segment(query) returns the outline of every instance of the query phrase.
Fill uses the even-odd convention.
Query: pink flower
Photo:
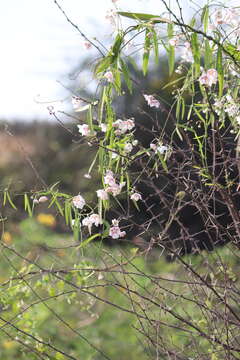
[[[126,232],[125,231],[121,231],[118,225],[119,222],[116,219],[112,220],[113,227],[112,225],[109,230],[109,234],[113,239],[117,239],[125,236],[126,234]]]
[[[86,49],[87,50],[91,49],[92,48],[92,44],[90,42],[86,41],[85,42],[84,40],[83,45]]]
[[[142,200],[142,198],[141,194],[140,194],[136,192],[132,194],[130,198],[132,199],[130,200],[133,200],[137,202],[137,201]]]
[[[218,78],[218,74],[216,70],[214,69],[209,69],[206,73],[204,70],[201,76],[200,75],[199,81],[201,85],[205,85],[211,87],[212,85],[217,83]]]
[[[119,195],[122,189],[125,185],[125,182],[124,182],[120,184],[115,183],[110,186],[106,188],[106,192],[108,193],[112,193],[113,196],[115,196]]]
[[[155,99],[153,95],[147,95],[145,94],[143,95],[145,99],[150,107],[154,107],[159,108],[160,106],[160,102],[156,99]]]
[[[107,71],[104,75],[104,78],[106,78],[108,82],[113,83],[114,81],[113,73],[111,71]]]
[[[157,145],[153,143],[150,143],[150,148],[154,151],[156,152],[157,150]]]
[[[129,119],[125,120],[118,119],[113,123],[113,127],[115,127],[118,129],[115,132],[116,135],[120,135],[126,133],[128,131],[132,130],[134,128],[135,124],[133,119]]]
[[[113,172],[111,170],[107,170],[106,175],[104,177],[104,182],[106,185],[110,185],[110,186],[115,184],[115,180]]]
[[[111,25],[115,25],[116,13],[117,12],[113,9],[109,9],[111,10],[108,10],[106,14],[105,19],[110,22]]]
[[[102,200],[108,200],[108,194],[104,189],[100,189],[96,191],[97,193],[97,197],[101,199]]]
[[[80,195],[76,195],[78,196],[73,197],[72,201],[74,206],[79,209],[82,209],[85,205],[86,204],[85,199]]]
[[[86,124],[82,124],[84,125],[77,125],[78,129],[81,134],[81,135],[85,136],[89,136],[91,133],[91,131],[88,125]]]

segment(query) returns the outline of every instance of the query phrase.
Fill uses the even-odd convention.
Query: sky
[[[49,115],[47,109],[47,105],[54,105],[55,101],[59,102],[70,99],[71,93],[63,87],[69,85],[71,71],[88,55],[97,56],[93,49],[88,51],[83,47],[83,40],[78,32],[68,23],[63,15],[59,10],[53,0],[9,0],[0,2],[0,27],[1,37],[0,44],[1,48],[0,73],[0,119],[6,120],[17,119],[25,120],[38,119],[48,119]],[[58,0],[61,6],[72,21],[78,25],[82,31],[91,38],[96,37],[102,41],[107,41],[112,29],[111,25],[106,22],[105,17],[107,10],[114,8],[112,0]],[[124,11],[148,12],[157,14],[162,12],[161,2],[157,0],[118,0],[119,7]]]

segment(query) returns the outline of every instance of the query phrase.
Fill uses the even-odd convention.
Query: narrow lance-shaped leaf
[[[194,60],[195,76],[198,77],[200,73],[200,58],[201,58],[199,46],[198,41],[198,37],[196,33],[193,33],[191,39],[192,48]]]
[[[150,21],[154,23],[171,23],[171,21],[170,20],[166,18],[162,18],[157,15],[140,13],[126,12],[116,12],[120,15],[124,17],[130,18],[135,20]]]
[[[130,78],[128,66],[127,65],[124,61],[125,60],[120,59],[121,67],[124,79],[130,93],[132,93],[132,82]]]
[[[26,210],[31,218],[32,215],[32,210],[28,197],[28,196],[25,192],[24,197],[24,206],[25,212]]]
[[[153,38],[152,37],[154,50],[155,59],[155,63],[158,64],[159,62],[159,54],[158,41],[158,37],[156,32],[153,28],[152,30]]]
[[[205,65],[205,69],[208,69],[212,67],[212,50],[209,43],[209,40],[206,39],[204,43],[205,44],[204,61]]]
[[[168,51],[168,55],[169,71],[169,75],[171,76],[174,70],[175,56],[175,50],[174,46],[173,46],[169,44]],[[173,26],[172,24],[168,24],[168,35],[169,41],[173,36]]]
[[[223,92],[224,80],[224,71],[222,61],[222,50],[219,46],[217,54],[217,66],[216,66],[218,74],[219,90],[219,96],[222,96]]]
[[[204,32],[207,33],[209,20],[209,6],[207,5],[205,6],[204,7],[202,13],[201,20],[202,20]]]
[[[143,58],[143,62],[142,66],[143,74],[146,75],[148,67],[150,51],[151,41],[150,36],[151,38],[151,31],[150,33],[149,29],[146,29],[145,37],[144,48]]]

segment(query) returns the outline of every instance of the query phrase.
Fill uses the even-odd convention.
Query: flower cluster
[[[194,61],[192,52],[190,43],[189,42],[185,42],[184,45],[182,52],[182,53],[181,57],[183,61],[193,63],[193,61]]]
[[[126,234],[126,232],[125,231],[121,231],[120,227],[119,226],[119,221],[115,219],[112,220],[112,225],[109,230],[109,236],[110,236],[114,239],[116,239],[124,237]]]
[[[116,182],[113,172],[111,170],[107,170],[106,174],[104,177],[104,184],[107,185],[108,185],[105,190],[107,194],[108,193],[111,193],[114,197],[120,194],[120,193],[122,189],[125,185],[125,182],[120,183],[120,184]]]
[[[145,94],[143,95],[145,99],[146,100],[148,105],[151,107],[159,108],[160,107],[160,103],[153,95],[149,95]]]
[[[231,95],[227,94],[220,99],[216,99],[216,100],[213,105],[215,111],[220,117],[221,115],[223,116],[226,114],[234,119],[239,126],[240,124],[240,107],[238,103],[233,98]]]
[[[85,217],[82,221],[82,225],[88,227],[89,234],[90,232],[91,234],[91,229],[94,224],[97,227],[102,224],[102,221],[99,215],[100,214],[96,214],[94,213],[89,216]]]
[[[203,71],[201,76],[199,77],[199,81],[201,85],[205,85],[210,87],[214,84],[216,84],[218,79],[218,75],[217,70],[213,69],[210,69],[206,71],[208,72]]]
[[[84,205],[85,207],[86,202],[84,198],[79,194],[80,195],[78,195],[74,197],[73,196],[72,202],[75,207],[79,209],[83,209]]]
[[[120,135],[124,134],[128,131],[131,131],[134,127],[135,126],[134,119],[130,119],[124,120],[118,119],[113,123],[113,127],[116,128],[115,133],[116,135]]]

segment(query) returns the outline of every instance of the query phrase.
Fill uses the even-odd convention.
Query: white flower
[[[41,196],[38,200],[39,203],[43,203],[48,201],[48,197],[45,196]]]
[[[113,73],[111,71],[107,71],[104,75],[104,78],[106,78],[108,82],[113,83],[114,81]]]
[[[96,191],[97,193],[97,197],[101,199],[102,200],[108,200],[108,194],[104,189],[100,189]]]
[[[171,38],[168,42],[171,46],[175,46],[174,47],[178,45],[179,41],[179,38],[175,37]]]
[[[93,225],[94,224],[97,228],[101,223],[102,225],[102,221],[99,215],[100,214],[94,214],[96,213],[92,214],[91,214],[89,218]]]
[[[168,151],[168,147],[164,145],[161,145],[157,147],[157,152],[161,153],[159,154],[164,154],[164,152]]]
[[[142,200],[142,198],[141,194],[140,194],[136,192],[132,194],[130,198],[132,199],[130,200],[133,200],[137,202],[137,201]]]
[[[101,123],[100,126],[102,132],[106,132],[107,130],[107,125],[103,123]]]
[[[82,209],[85,205],[86,204],[85,199],[80,195],[76,195],[78,196],[73,197],[72,201],[74,206],[79,209]]]
[[[115,152],[111,151],[111,155],[110,153],[112,159],[115,159],[119,157],[119,155]]]
[[[185,42],[184,45],[183,51],[181,57],[183,61],[194,63],[192,62],[194,61],[191,49],[191,46],[189,42]]]
[[[85,173],[87,174],[84,174],[84,177],[87,179],[91,179],[91,175],[89,173]]]
[[[124,150],[126,153],[130,153],[132,151],[133,147],[134,146],[130,143],[126,143],[124,147]]]
[[[119,221],[117,219],[113,219],[112,222],[113,226],[118,226],[119,225]]]
[[[239,126],[240,124],[240,115],[236,117],[236,121],[238,124]]]
[[[91,214],[90,216],[86,217],[82,220],[82,224],[83,226],[87,226],[88,228],[89,233],[91,233],[91,229],[93,224],[97,227],[101,224],[102,224],[101,218],[100,218],[99,214]]]
[[[156,99],[155,98],[153,95],[147,95],[145,94],[143,95],[145,99],[150,107],[154,107],[159,108],[160,106],[160,102]]]
[[[85,136],[89,136],[91,133],[91,131],[88,125],[86,124],[82,124],[84,125],[77,125],[78,129],[81,134],[81,135]]]
[[[91,222],[90,217],[85,217],[82,221],[82,225],[85,226],[87,226],[89,230],[89,233],[92,225],[92,220]]]

